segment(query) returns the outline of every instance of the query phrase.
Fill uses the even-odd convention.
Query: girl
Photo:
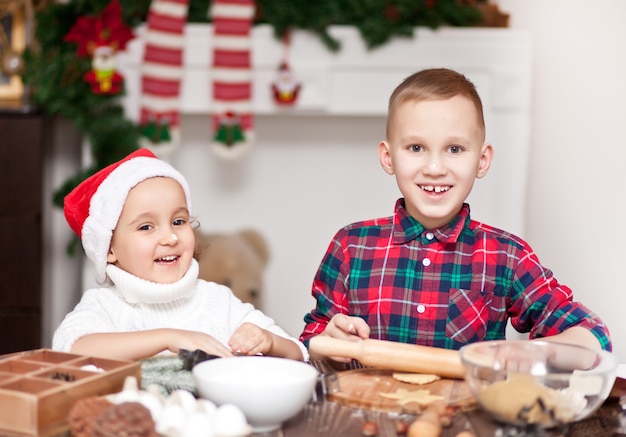
[[[209,354],[224,356],[261,354],[303,360],[309,358],[305,346],[276,325],[273,320],[252,306],[237,299],[227,287],[198,279],[198,263],[193,257],[195,245],[191,211],[191,198],[187,181],[179,172],[146,149],[141,149],[101,170],[81,183],[64,200],[64,212],[69,225],[80,238],[87,257],[94,263],[98,282],[107,286],[87,290],[74,310],[67,315],[53,335],[53,349],[94,356],[137,360],[163,352],[178,353],[180,349],[193,350],[200,349]]]

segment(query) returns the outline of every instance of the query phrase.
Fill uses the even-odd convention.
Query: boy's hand
[[[274,347],[273,342],[273,337],[269,332],[254,324],[246,322],[244,323],[234,332],[229,341],[229,345],[233,353],[243,355],[253,355],[260,354],[269,355]]]
[[[369,338],[370,329],[366,322],[362,319],[360,317],[348,316],[344,314],[337,314],[331,319],[322,335],[326,335],[335,338],[352,341],[358,341]]]
[[[346,314],[336,314],[329,322],[321,335],[325,335],[334,338],[355,342],[369,338],[370,329],[366,322],[359,317],[344,315]],[[338,362],[348,363],[352,359],[343,357],[328,357],[331,359]]]

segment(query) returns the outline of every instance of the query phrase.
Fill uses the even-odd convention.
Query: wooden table
[[[365,421],[375,421],[378,425],[378,437],[402,437],[397,434],[395,424],[399,420],[412,420],[415,416],[367,411],[346,407],[333,402],[323,401],[309,403],[300,414],[286,423],[281,430],[268,433],[255,433],[254,436],[279,437],[363,437],[362,428]],[[450,427],[444,428],[441,437],[454,437],[460,432],[466,430],[473,432],[476,437],[528,437],[532,436],[543,437],[597,437],[626,435],[626,415],[622,413],[621,405],[617,399],[610,400],[590,418],[561,428],[544,431],[536,429],[525,430],[502,425],[494,421],[480,408],[459,412],[454,416]]]
[[[459,408],[453,417],[450,426],[443,429],[441,437],[455,437],[462,431],[469,430],[477,437],[591,437],[626,436],[626,412],[622,410],[622,404],[626,409],[626,379],[617,379],[609,398],[601,408],[589,418],[562,428],[545,431],[535,429],[523,430],[505,426],[496,422],[486,413],[477,406]],[[377,437],[403,437],[396,432],[396,423],[401,420],[409,423],[417,417],[416,415],[384,412],[351,407],[327,400],[321,393],[315,401],[310,401],[299,414],[284,424],[282,428],[276,431],[265,433],[254,433],[253,437],[363,437],[363,424],[367,421],[375,422],[378,426]],[[70,437],[69,432],[64,431],[53,437]],[[23,437],[14,434],[10,437]]]
[[[626,380],[618,378],[609,398],[599,410],[587,419],[562,427],[545,431],[536,428],[522,429],[504,425],[495,421],[477,405],[457,410],[449,427],[443,429],[441,437],[454,437],[462,431],[469,430],[477,437],[602,437],[626,435],[626,412],[622,410],[622,403],[626,409]],[[349,407],[328,400],[323,396],[319,396],[319,401],[311,402],[297,416],[286,422],[280,430],[268,433],[255,433],[254,436],[277,437],[363,437],[363,424],[367,421],[377,422],[378,427],[377,437],[400,437],[396,431],[396,422],[402,420],[410,422],[415,419],[415,415],[381,412]],[[330,369],[322,367],[320,371],[327,371]]]

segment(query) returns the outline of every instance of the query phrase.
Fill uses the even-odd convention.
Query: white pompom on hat
[[[107,257],[113,232],[116,227],[128,194],[132,188],[144,180],[154,177],[168,177],[178,182],[183,187],[190,216],[192,212],[192,206],[189,186],[183,175],[169,164],[159,159],[149,149],[139,149],[120,160],[102,169],[82,182],[67,195],[64,200],[64,213],[67,221],[72,230],[80,237],[87,257],[94,263],[97,283],[104,284],[107,279],[106,273]]]

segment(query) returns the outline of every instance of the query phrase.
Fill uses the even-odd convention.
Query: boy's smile
[[[470,100],[460,95],[449,99],[439,100],[407,101],[396,108],[390,121],[389,138],[379,144],[379,155],[381,164],[386,172],[395,175],[400,190],[405,199],[407,211],[425,227],[431,229],[442,226],[453,220],[471,191],[475,179],[483,177],[488,171],[493,154],[491,146],[484,143],[484,131],[479,121],[476,108]]]
[[[428,186],[421,186],[420,188],[425,191],[427,192],[436,193],[443,193],[447,191],[452,187],[448,186],[434,186],[430,185]]]

